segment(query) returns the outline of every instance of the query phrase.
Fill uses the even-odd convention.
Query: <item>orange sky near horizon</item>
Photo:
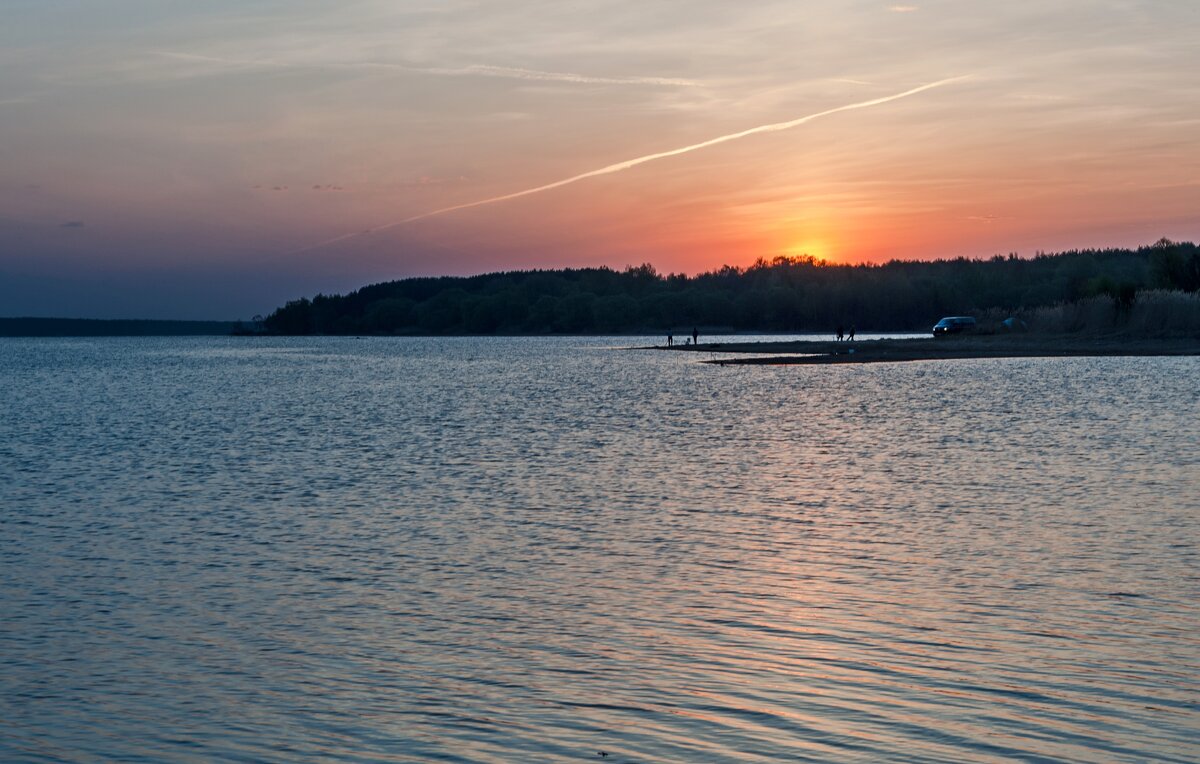
[[[10,10],[0,44],[0,314],[63,314],[64,305],[95,316],[217,317],[268,311],[288,298],[412,275],[463,274],[512,269],[652,264],[661,271],[690,273],[800,253],[850,263],[1148,244],[1164,236],[1193,241],[1200,231],[1200,5],[1157,0],[1014,0],[999,6],[944,0],[914,4],[766,0],[736,4],[707,0],[602,0],[581,9],[543,0],[515,0],[483,6],[469,0],[242,0],[219,0],[188,8],[142,0],[114,0],[103,8],[30,4]],[[521,192],[746,131],[752,133],[525,195]],[[774,132],[753,129],[880,99]],[[956,76],[965,78],[889,101],[908,90]]]

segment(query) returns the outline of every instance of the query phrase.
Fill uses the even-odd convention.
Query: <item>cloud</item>
[[[423,176],[410,180],[401,181],[393,185],[404,186],[429,186],[468,181],[468,177],[460,175],[455,177],[441,177]]]
[[[693,80],[648,76],[604,77],[564,72],[553,72],[518,68],[481,65],[473,65],[459,68],[432,68],[400,67],[409,71],[446,76],[481,76],[543,81],[557,81],[584,84],[618,84],[693,87],[699,84]],[[378,64],[374,66],[392,66],[384,64]]]
[[[562,72],[478,64],[459,67],[427,67],[385,62],[363,61],[356,62],[338,61],[286,61],[271,59],[251,59],[231,58],[167,51],[153,51],[152,55],[188,62],[217,65],[228,68],[317,69],[382,70],[452,77],[487,77],[534,81],[564,82],[579,84],[616,85],[640,85],[674,87],[693,87],[701,84],[693,80],[653,76],[624,76],[608,77],[569,72]]]
[[[896,13],[908,13],[915,12],[919,9],[918,6],[910,5],[894,5],[889,7],[889,11]]]
[[[86,224],[82,221],[65,221],[58,226],[61,228],[84,228]]]
[[[347,190],[343,186],[332,184],[314,184],[310,186],[310,190],[320,192],[341,192]],[[290,187],[286,185],[270,185],[256,184],[250,187],[253,190],[264,190],[276,192],[286,192],[290,190]]]

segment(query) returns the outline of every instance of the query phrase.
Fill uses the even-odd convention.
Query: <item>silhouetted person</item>
[[[855,328],[852,324],[848,333],[848,341],[854,341],[855,337]]]
[[[698,344],[698,330],[694,327],[692,334],[692,338],[693,344]]]
[[[836,340],[841,342],[844,338],[844,330],[842,326],[838,324],[836,331]]]
[[[668,334],[667,343],[668,347],[673,347],[673,334]]]

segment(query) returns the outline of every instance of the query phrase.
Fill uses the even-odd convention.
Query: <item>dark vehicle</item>
[[[946,317],[942,319],[933,327],[932,331],[934,336],[967,332],[973,330],[976,326],[976,319],[968,316],[959,316],[957,317]]]

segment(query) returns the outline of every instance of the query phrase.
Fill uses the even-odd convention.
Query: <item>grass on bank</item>
[[[1124,300],[1102,295],[1012,313],[994,309],[982,312],[979,318],[982,333],[1002,333],[1007,331],[1002,324],[1005,319],[1014,318],[1019,330],[1037,334],[1071,334],[1102,335],[1132,339],[1141,338],[1200,338],[1200,293],[1165,290],[1140,291]]]

